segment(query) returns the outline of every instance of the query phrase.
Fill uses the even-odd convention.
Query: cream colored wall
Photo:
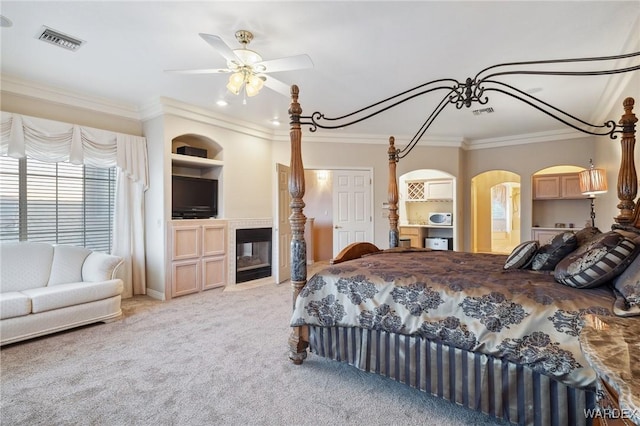
[[[186,134],[195,134],[204,136],[214,141],[222,147],[221,155],[216,157],[224,162],[220,184],[220,195],[222,202],[220,218],[263,218],[272,216],[273,191],[272,186],[272,174],[275,170],[268,160],[271,156],[271,141],[251,135],[236,132],[210,124],[171,115],[167,115],[164,120],[165,133],[163,142],[168,156],[171,149],[171,142],[175,137]],[[166,202],[167,214],[170,214],[170,203]],[[147,143],[159,143],[159,141],[150,141]]]
[[[165,188],[170,184],[170,168],[165,155],[165,146],[162,142],[164,138],[164,121],[161,116],[144,122],[144,134],[147,139],[149,184],[145,196],[145,240],[147,292],[153,297],[162,300],[165,296],[166,271],[165,246],[166,223],[171,217],[165,208],[165,204],[171,200],[167,197]]]
[[[387,153],[388,145],[384,144],[337,143],[313,142],[311,137],[304,138],[309,134],[305,132],[302,137],[302,155],[304,167],[308,169],[341,168],[373,168],[373,201],[374,243],[380,247],[387,248],[389,244],[389,225],[388,220],[382,217],[383,212],[382,205],[388,198],[387,190],[388,176],[388,157]],[[407,158],[400,160],[397,167],[397,177],[414,169],[439,169],[456,177],[459,173],[458,169],[460,153],[460,148],[432,147],[419,147],[415,148]],[[288,165],[290,160],[290,142],[286,141],[277,141],[273,143],[273,163],[280,163]]]
[[[596,137],[582,137],[581,138],[516,145],[504,147],[465,151],[465,171],[470,178],[490,170],[506,170],[521,176],[521,242],[531,239],[532,185],[531,176],[539,170],[559,164],[573,165],[583,167],[589,164],[589,159],[595,158]],[[471,249],[471,212],[468,208],[464,213],[465,226],[464,231],[464,245],[466,251]],[[471,194],[469,190],[461,195],[468,204],[471,199]]]

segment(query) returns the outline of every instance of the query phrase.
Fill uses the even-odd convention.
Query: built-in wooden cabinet
[[[549,242],[552,237],[568,229],[577,230],[582,228],[589,221],[590,215],[589,199],[580,192],[579,177],[578,171],[570,173],[559,173],[534,175],[532,182],[532,239],[537,240],[542,244]]]
[[[454,191],[453,188],[453,179],[443,179],[441,180],[431,180],[409,181],[407,183],[407,201],[420,201],[443,200],[452,200]]]
[[[176,297],[226,285],[226,271],[227,259],[226,255],[227,229],[227,222],[223,220],[209,219],[189,219],[168,221],[167,238],[169,265],[168,277],[169,281],[167,297]]]
[[[427,229],[423,227],[413,226],[399,226],[399,239],[410,239],[410,247],[420,248],[424,248],[424,238],[426,238],[428,234]]]
[[[568,173],[564,174],[542,175],[533,177],[533,200],[564,199],[584,199],[585,197],[580,190],[578,173]]]

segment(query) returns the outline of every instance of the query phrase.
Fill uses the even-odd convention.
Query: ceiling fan
[[[278,72],[302,69],[313,68],[313,63],[309,55],[303,54],[264,61],[260,55],[247,47],[254,37],[250,31],[240,30],[235,33],[235,37],[242,47],[237,49],[232,49],[219,36],[210,34],[200,33],[200,37],[216,50],[227,62],[227,68],[196,69],[186,70],[168,70],[168,72],[184,74],[204,74],[231,73],[226,87],[232,93],[238,95],[244,86],[246,95],[250,97],[257,95],[263,86],[289,97],[289,86],[267,74]]]

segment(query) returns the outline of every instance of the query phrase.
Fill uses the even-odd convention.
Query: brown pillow
[[[576,249],[577,245],[577,240],[575,235],[572,231],[568,231],[559,234],[554,237],[550,243],[541,246],[534,257],[530,269],[539,271],[546,270],[553,270],[556,266],[563,258]]]
[[[560,261],[554,271],[554,276],[557,281],[565,285],[576,288],[592,288],[608,282],[623,272],[626,267],[637,255],[639,246],[633,241],[617,232],[611,231],[597,236]]]
[[[593,227],[589,226],[575,232],[578,247],[582,246],[596,236],[602,233],[597,227]]]

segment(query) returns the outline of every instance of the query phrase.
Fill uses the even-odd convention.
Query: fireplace
[[[251,228],[249,229],[236,229],[236,283],[240,283],[267,277],[272,275],[272,228]]]

